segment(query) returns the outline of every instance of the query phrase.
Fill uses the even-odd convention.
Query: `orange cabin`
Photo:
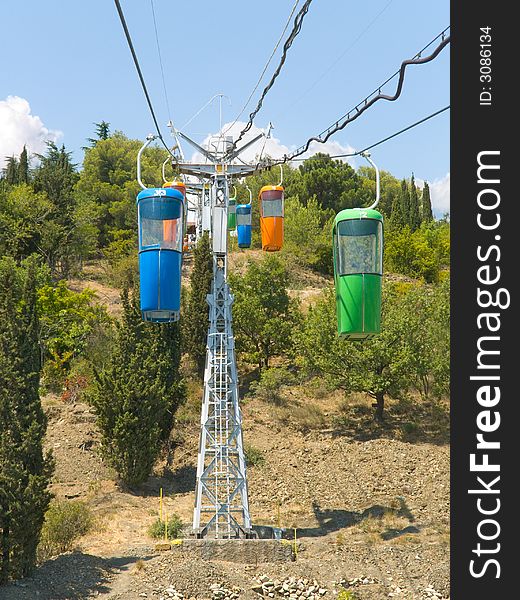
[[[178,180],[173,180],[175,181],[163,183],[163,187],[166,188],[171,188],[175,189],[179,191],[183,194],[184,198],[186,198],[186,186],[182,181]]]
[[[269,252],[279,251],[283,245],[283,239],[284,231],[283,227],[284,213],[284,188],[281,186],[271,186],[263,186],[259,193],[260,219],[260,225],[262,241],[262,250]]]

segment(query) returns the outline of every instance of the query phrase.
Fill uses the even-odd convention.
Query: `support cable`
[[[381,9],[369,23],[359,34],[354,40],[314,82],[311,86],[304,91],[282,114],[285,114],[305,97],[309,92],[313,90],[316,86],[348,53],[377,21],[387,9],[394,0],[389,0],[385,6]]]
[[[271,164],[274,165],[287,162],[307,152],[311,143],[315,141],[319,143],[325,143],[332,135],[341,130],[356,119],[375,103],[380,100],[386,100],[392,102],[396,100],[400,97],[403,86],[405,73],[407,65],[415,65],[428,63],[436,58],[440,53],[450,42],[450,36],[446,36],[446,31],[450,28],[448,27],[435,38],[412,58],[402,62],[400,69],[391,76],[370,94],[347,113],[341,117],[332,125],[317,136],[309,138],[306,143],[293,152],[279,160]],[[395,93],[391,95],[382,94],[380,90],[396,76],[400,76]],[[421,56],[426,49],[439,39],[441,38],[441,42],[430,55],[423,58]]]
[[[301,30],[304,18],[308,11],[312,0],[306,0],[304,4],[294,19],[293,28],[283,47],[282,55],[278,66],[266,87],[264,89],[255,109],[249,116],[249,121],[240,133],[229,152],[232,153],[236,148],[238,144],[246,133],[251,129],[255,117],[261,108],[265,97],[275,82],[286,60],[288,51],[295,39],[297,37]]]
[[[114,0],[125,35],[141,84],[149,109],[158,134],[158,137],[166,149],[174,159],[175,157],[165,142],[161,133],[153,107],[144,79],[134,47],[119,0]]]
[[[362,154],[400,135],[425,122],[433,118],[450,109],[450,105],[445,107],[398,131],[388,136],[377,142],[372,144],[361,150],[351,153],[333,155],[329,157],[332,159],[339,158],[354,157]],[[309,159],[299,158],[295,158],[294,161],[304,161]]]

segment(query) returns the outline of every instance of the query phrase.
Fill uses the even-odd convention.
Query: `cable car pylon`
[[[207,337],[203,397],[197,467],[195,503],[193,515],[193,532],[197,537],[226,539],[254,537],[249,509],[246,466],[243,443],[241,410],[239,405],[238,380],[232,318],[233,297],[227,282],[227,255],[229,195],[229,180],[254,174],[256,166],[244,164],[232,164],[232,160],[253,142],[231,152],[233,142],[232,137],[219,136],[211,140],[207,148],[203,148],[181,132],[176,133],[196,148],[207,160],[203,163],[178,162],[176,166],[182,174],[196,177],[204,183],[198,185],[201,197],[199,204],[202,209],[199,231],[209,230],[213,259],[213,278],[211,290],[207,297],[209,308],[209,325]],[[263,133],[252,141],[259,140]]]

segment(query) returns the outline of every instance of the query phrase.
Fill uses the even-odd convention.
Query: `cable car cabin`
[[[228,208],[228,230],[235,230],[236,228],[236,199],[229,199]]]
[[[178,180],[174,180],[171,182],[165,182],[163,186],[165,188],[172,188],[177,190],[183,194],[184,198],[186,198],[186,186],[182,181]]]
[[[262,243],[262,250],[270,252],[279,251],[283,245],[284,197],[284,188],[281,186],[265,186],[261,188],[259,195],[260,213],[260,223]]]
[[[382,273],[383,235],[383,217],[378,211],[371,209],[345,209],[337,215],[334,222],[333,233],[334,277],[335,282],[338,334],[342,337],[353,340],[363,340],[380,333]]]
[[[171,188],[150,188],[140,192],[137,197],[139,241],[140,303],[143,321],[170,322],[178,320],[180,315],[181,273],[184,230],[184,196],[179,190]]]
[[[236,223],[238,242],[239,248],[249,248],[251,245],[251,234],[252,228],[251,221],[252,209],[251,204],[240,204],[236,206]]]

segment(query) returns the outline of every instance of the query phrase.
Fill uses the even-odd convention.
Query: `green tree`
[[[403,224],[406,225],[410,225],[410,193],[407,181],[404,178],[401,183],[400,200],[400,211],[402,216]]]
[[[27,150],[25,144],[19,159],[18,168],[17,183],[29,183],[29,168],[28,155]]]
[[[43,445],[46,423],[39,396],[40,353],[38,343],[38,320],[36,308],[36,264],[32,259],[25,268],[17,267],[12,259],[3,259],[0,263],[0,584],[29,574],[36,563],[36,550],[45,514],[51,495],[48,489],[53,467],[51,455],[44,456]]]
[[[292,351],[293,334],[299,322],[300,315],[295,302],[290,299],[286,287],[288,276],[286,268],[279,258],[271,255],[266,257],[262,262],[250,262],[244,275],[230,275],[231,289],[235,298],[233,306],[233,325],[238,351],[243,353],[249,362],[258,364],[260,369],[269,367],[270,360],[273,356],[286,354]]]
[[[421,221],[421,215],[420,210],[419,199],[414,177],[413,173],[412,173],[409,191],[409,224],[412,231],[416,230],[420,227]]]
[[[113,353],[101,368],[95,368],[95,389],[91,397],[91,402],[96,410],[98,423],[103,439],[103,454],[125,483],[135,486],[143,483],[150,474],[164,439],[169,434],[175,410],[180,400],[181,382],[174,380],[178,373],[179,350],[178,325],[163,325],[147,324],[142,321],[135,292],[130,296],[126,289],[122,294],[123,316],[117,327],[117,338]],[[159,331],[157,327],[176,329],[176,332]]]
[[[428,223],[434,220],[432,209],[431,199],[430,194],[430,190],[429,186],[427,182],[425,182],[422,195],[422,200],[421,213],[422,221]]]
[[[285,210],[284,252],[294,256],[302,266],[307,266],[326,275],[331,275],[333,270],[332,259],[332,226],[334,215],[332,210],[323,210],[315,197],[310,198],[305,205],[300,202],[298,197],[286,199]]]
[[[107,140],[110,136],[110,123],[106,122],[103,120],[99,123],[94,123],[95,127],[95,133],[97,137],[95,138],[88,138],[87,140],[91,145],[87,147],[82,147],[85,151],[95,146],[101,140]]]
[[[383,296],[381,333],[373,338],[359,343],[349,342],[339,338],[337,334],[336,323],[335,293],[333,289],[326,290],[321,300],[309,311],[298,339],[298,347],[307,373],[324,376],[329,383],[348,392],[365,392],[375,400],[375,419],[383,420],[386,395],[397,397],[411,386],[410,369],[412,356],[401,335],[400,321],[397,317],[402,307],[399,301],[399,295],[393,288],[385,287]]]
[[[185,349],[195,363],[199,377],[203,377],[205,366],[207,333],[209,324],[209,306],[206,301],[206,296],[210,293],[213,274],[213,263],[209,235],[205,232],[198,242],[194,250],[194,258],[193,267],[190,277],[190,286],[185,314],[183,320]]]
[[[11,156],[6,158],[6,165],[3,170],[3,176],[7,184],[13,185],[17,183],[18,177],[18,161],[15,156]]]

